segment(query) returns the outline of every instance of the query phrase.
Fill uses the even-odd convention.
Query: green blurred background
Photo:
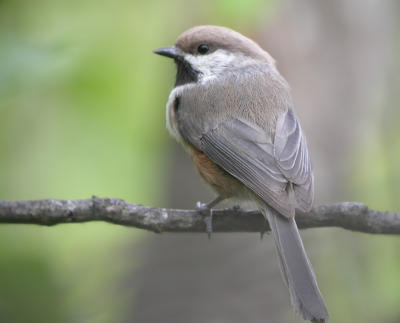
[[[190,167],[165,130],[165,104],[174,80],[173,63],[151,54],[152,49],[172,44],[182,31],[197,24],[215,24],[229,26],[257,40],[277,59],[279,68],[292,86],[298,113],[309,139],[317,176],[317,203],[329,203],[342,200],[358,200],[380,210],[398,211],[400,187],[399,67],[400,9],[396,1],[378,2],[355,1],[350,4],[343,0],[333,4],[314,1],[209,0],[201,2],[177,0],[163,1],[100,1],[0,0],[0,200],[54,199],[80,199],[92,196],[117,197],[136,203],[157,206],[191,207],[197,199],[207,198],[212,195],[196,189],[189,199],[178,190],[191,190],[192,180],[175,181],[183,167]],[[138,282],[144,276],[134,274],[151,257],[159,257],[148,245],[149,240],[165,239],[135,229],[100,223],[61,225],[49,228],[30,225],[1,225],[0,230],[0,322],[186,322],[179,313],[167,318],[159,308],[160,317],[137,316],[135,304],[140,300],[141,310],[155,306],[140,296]],[[400,322],[400,241],[398,237],[374,236],[344,232],[338,229],[318,229],[306,234],[306,241],[334,322]],[[221,307],[217,316],[200,317],[199,322],[235,322],[226,318]],[[285,302],[284,312],[276,322],[299,322]],[[259,322],[250,309],[237,319],[241,322]],[[251,243],[260,244],[255,235],[250,235]],[[192,170],[193,185],[200,185]],[[216,235],[214,244],[224,239]],[[210,243],[201,237],[201,245]],[[242,303],[252,303],[247,297]]]

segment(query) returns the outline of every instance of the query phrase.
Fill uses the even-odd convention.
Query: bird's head
[[[177,71],[176,86],[196,82],[205,82],[219,77],[225,73],[256,62],[262,62],[274,66],[274,61],[272,57],[257,44],[250,39],[228,28],[216,26],[197,26],[188,30],[178,37],[175,46],[167,47],[154,50],[154,53],[174,59],[177,65]]]

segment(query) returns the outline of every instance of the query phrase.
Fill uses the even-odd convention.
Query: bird
[[[231,29],[220,26],[203,25],[190,28],[179,36],[174,46],[155,49],[154,53],[173,59],[177,70],[175,84],[168,98],[166,113],[167,127],[171,135],[184,146],[201,177],[217,192],[217,197],[208,204],[198,202],[197,208],[205,214],[225,199],[233,198],[254,201],[269,223],[276,248],[283,278],[287,286],[295,312],[305,320],[313,322],[328,322],[328,311],[300,236],[295,220],[295,208],[308,212],[312,206],[314,195],[314,177],[306,139],[294,110],[289,85],[277,70],[275,60],[253,40]],[[207,231],[211,232],[211,224],[207,224]]]

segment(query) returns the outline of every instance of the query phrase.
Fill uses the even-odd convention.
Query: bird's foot
[[[234,205],[232,208],[233,211],[237,212],[241,211],[241,209],[240,205]]]
[[[206,223],[206,231],[209,239],[211,239],[212,228],[212,224],[213,210],[210,208],[209,204],[198,202],[196,204],[196,209],[202,216],[203,214],[205,225]]]
[[[263,240],[264,236],[267,232],[268,235],[269,231],[266,230],[267,220],[268,219],[264,218],[264,225],[260,232],[260,240]]]

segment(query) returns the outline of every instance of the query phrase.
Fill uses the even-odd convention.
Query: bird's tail
[[[328,312],[319,288],[311,265],[306,253],[294,218],[287,218],[280,215],[266,205],[262,207],[262,212],[269,222],[274,239],[284,279],[289,290],[291,301],[297,313],[307,320],[317,323],[324,323],[328,322]]]

